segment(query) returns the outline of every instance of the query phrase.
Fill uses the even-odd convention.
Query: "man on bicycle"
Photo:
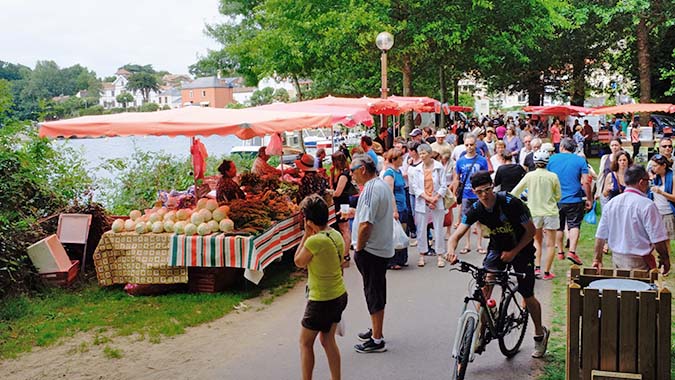
[[[518,292],[522,295],[535,326],[535,349],[531,357],[540,358],[545,354],[550,331],[541,324],[541,305],[534,295],[534,286],[535,282],[534,267],[535,249],[533,243],[535,228],[527,206],[519,199],[507,193],[494,193],[492,180],[488,171],[479,171],[470,178],[472,188],[478,199],[464,215],[458,228],[449,239],[447,259],[452,265],[458,260],[455,251],[459,241],[469,230],[471,225],[476,222],[480,222],[489,232],[490,239],[488,247],[488,253],[483,262],[484,267],[491,270],[505,270],[507,263],[511,263],[515,272],[524,273],[525,278],[518,278]]]

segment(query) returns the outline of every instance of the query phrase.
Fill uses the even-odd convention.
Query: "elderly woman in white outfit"
[[[415,197],[414,211],[417,229],[419,258],[418,266],[425,266],[424,256],[429,254],[427,235],[427,223],[430,215],[434,229],[434,249],[438,257],[438,267],[445,267],[445,262],[443,258],[446,252],[444,237],[443,223],[445,212],[443,201],[443,197],[448,189],[444,166],[432,158],[432,148],[427,144],[421,144],[417,150],[422,161],[409,179],[411,192]]]

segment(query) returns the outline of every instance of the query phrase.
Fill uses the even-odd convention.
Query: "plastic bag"
[[[584,217],[584,221],[589,224],[595,225],[597,223],[596,206],[597,202],[595,201],[594,201],[591,209],[586,213]]]
[[[393,233],[394,249],[403,249],[408,247],[409,241],[407,236],[399,220],[394,219],[393,229]]]
[[[267,155],[274,156],[281,156],[283,152],[282,142],[281,137],[278,133],[275,133],[271,135],[269,143],[266,148],[265,150]]]

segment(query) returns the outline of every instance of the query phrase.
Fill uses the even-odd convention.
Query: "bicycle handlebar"
[[[507,267],[507,270],[499,271],[501,270],[494,270],[482,267],[479,267],[468,262],[459,260],[451,265],[459,264],[461,268],[453,270],[458,270],[464,272],[468,272],[472,274],[474,278],[482,277],[486,274],[494,274],[498,276],[510,276],[522,279],[526,277],[526,273],[515,272],[508,270],[510,263]]]

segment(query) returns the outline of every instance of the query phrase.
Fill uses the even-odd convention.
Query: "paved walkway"
[[[354,351],[353,346],[357,341],[355,334],[370,325],[362,289],[361,278],[354,264],[344,272],[349,295],[349,304],[344,314],[347,324],[347,336],[337,338],[341,350],[343,379],[437,379],[449,377],[451,369],[451,347],[463,298],[468,292],[469,275],[458,272],[449,272],[449,266],[443,269],[436,268],[436,257],[427,258],[428,264],[422,268],[415,266],[418,256],[415,249],[411,248],[408,268],[388,272],[388,302],[386,312],[384,334],[388,350],[384,353],[360,354]],[[222,362],[204,378],[223,379],[296,379],[300,377],[298,339],[301,318],[304,310],[303,283],[278,299],[266,310],[251,315],[244,331],[243,326],[234,326],[230,334],[222,338],[233,341],[233,351],[223,353]],[[492,342],[484,353],[469,365],[467,377],[471,379],[496,379],[508,373],[508,378],[531,379],[541,362],[530,357],[533,347],[532,334],[533,326],[530,322],[521,351],[510,361],[501,355],[496,341]],[[324,353],[317,339],[315,347],[316,360],[315,377],[319,379],[327,378],[329,373]],[[546,314],[550,290],[550,283],[537,281],[537,290]],[[463,259],[479,264],[483,257],[474,250],[471,254],[463,255]]]

